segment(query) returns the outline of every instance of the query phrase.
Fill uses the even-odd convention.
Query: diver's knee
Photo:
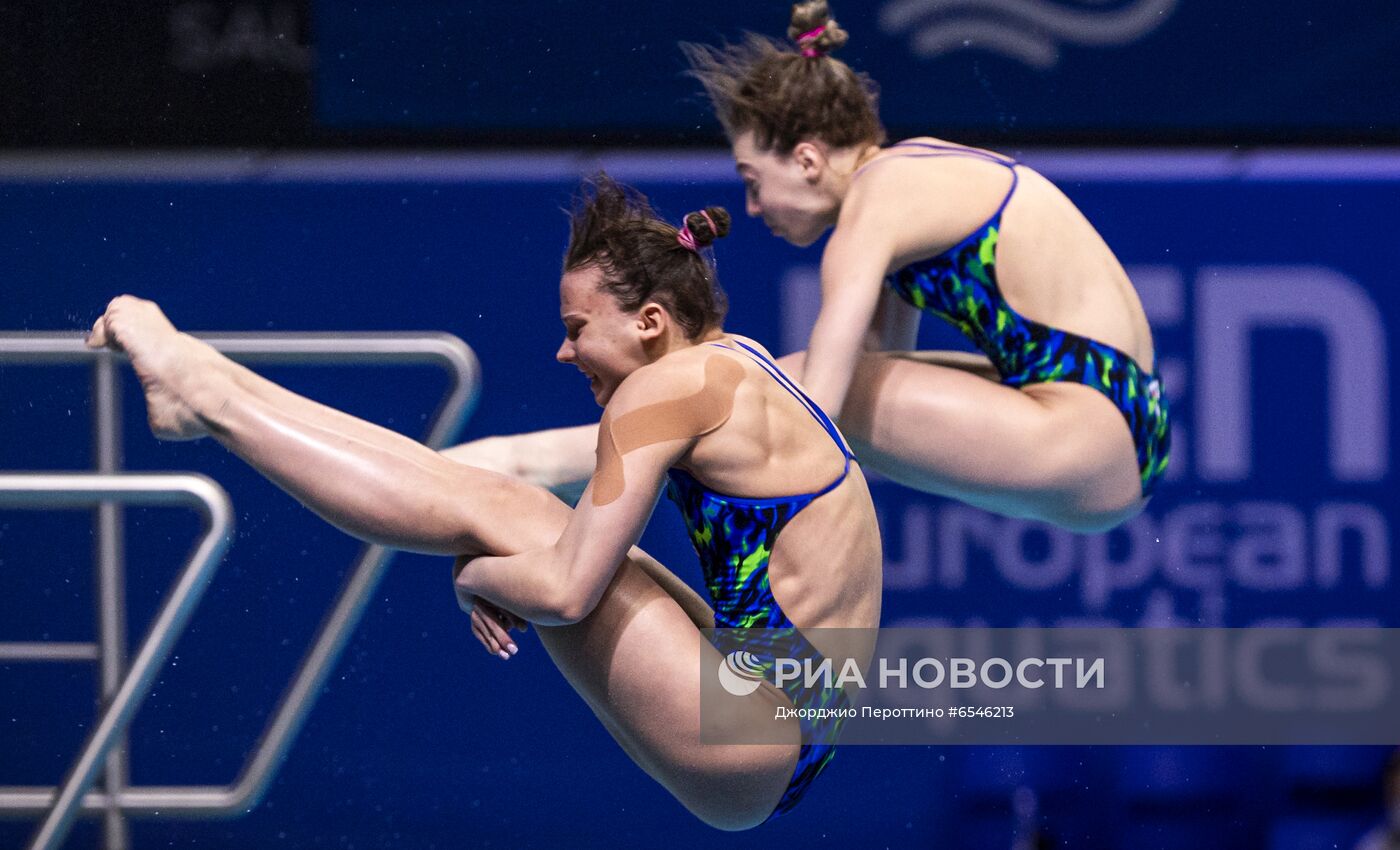
[[[696,804],[682,800],[682,804],[695,816],[708,826],[717,830],[728,832],[742,832],[756,827],[766,822],[772,811],[771,807],[747,805],[735,795],[729,799],[709,801],[711,804]]]

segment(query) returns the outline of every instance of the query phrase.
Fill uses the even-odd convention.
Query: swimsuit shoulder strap
[[[889,150],[904,148],[926,151],[922,153],[900,153],[877,158],[858,168],[852,176],[853,180],[869,167],[887,160],[906,158],[971,158],[1004,166],[1010,170],[1012,177],[1012,183],[994,215],[989,219],[988,223],[995,222],[1000,216],[1008,204],[1018,185],[1019,175],[1016,167],[1019,163],[1014,159],[985,151],[958,146],[914,141],[904,141],[890,146]]]
[[[910,140],[896,143],[890,146],[890,149],[899,148],[918,148],[952,156],[959,156],[977,158],[1009,166],[1017,164],[1014,158],[988,151],[964,146],[915,141]]]
[[[835,425],[826,413],[814,402],[772,361],[758,350],[736,338],[734,342],[739,346],[762,368],[767,372],[804,407],[825,430],[846,458],[848,469],[850,460],[853,456]],[[716,343],[719,348],[729,347]]]
[[[904,141],[892,145],[885,150],[901,152],[878,157],[863,165],[853,174],[852,179],[871,166],[888,160],[908,158],[971,158],[1004,166],[1015,172],[1015,167],[1019,164],[1015,159],[990,152],[959,146],[912,141]]]

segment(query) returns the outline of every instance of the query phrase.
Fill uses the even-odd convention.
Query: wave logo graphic
[[[736,696],[747,696],[757,690],[764,680],[765,667],[759,657],[746,651],[737,650],[728,654],[721,662],[718,669],[718,674],[721,685],[730,693]]]
[[[1052,68],[1059,61],[1061,44],[1100,47],[1121,47],[1133,43],[1161,26],[1177,7],[1179,0],[1133,0],[1115,5],[1115,0],[1074,0],[1074,6],[1052,0],[894,0],[883,5],[878,17],[882,30],[892,35],[911,33],[912,52],[921,57],[931,58],[968,48],[995,52],[1041,70]]]

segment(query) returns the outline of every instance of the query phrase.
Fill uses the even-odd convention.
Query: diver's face
[[[813,164],[792,153],[784,154],[758,148],[753,131],[745,131],[732,141],[732,152],[737,170],[746,187],[746,211],[750,217],[761,217],[774,235],[800,247],[806,247],[815,242],[834,221],[836,209],[835,202],[817,187],[826,161]]]
[[[597,404],[604,407],[620,384],[629,374],[647,363],[637,314],[624,312],[610,293],[600,287],[604,277],[603,269],[595,263],[564,273],[560,283],[560,313],[567,334],[556,355],[558,362],[575,365],[588,379]]]

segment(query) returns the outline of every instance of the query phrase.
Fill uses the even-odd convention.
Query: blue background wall
[[[47,0],[0,6],[0,27],[8,35],[0,64],[0,146],[309,146],[462,141],[564,146],[693,144],[718,139],[718,128],[693,83],[685,80],[678,42],[719,43],[750,31],[784,37],[790,4],[776,0],[712,0],[704,5],[627,0],[596,4],[541,0],[494,2],[401,0]],[[1389,0],[1312,3],[1290,0],[1061,0],[835,0],[835,14],[853,38],[839,55],[882,83],[885,121],[900,134],[949,133],[990,143],[1253,144],[1396,142],[1400,137],[1400,66],[1393,59],[1400,12]]]
[[[1282,155],[1105,156],[1089,153],[1028,156],[1069,193],[1131,268],[1150,312],[1178,427],[1173,472],[1142,518],[1105,537],[1075,537],[875,483],[888,554],[885,622],[1203,624],[1363,622],[1397,626],[1393,554],[1395,433],[1390,392],[1400,315],[1392,214],[1400,194],[1400,159]],[[559,211],[588,162],[574,158],[395,158],[191,161],[154,157],[132,170],[98,163],[81,177],[58,161],[25,161],[0,183],[0,330],[86,329],[112,295],[129,291],[158,300],[180,327],[193,330],[450,330],[472,345],[484,366],[483,400],[466,437],[583,422],[598,412],[575,371],[552,362],[560,336],[555,289],[566,227]],[[707,848],[722,838],[693,820],[619,751],[528,636],[517,659],[504,664],[481,653],[453,602],[445,559],[399,556],[264,802],[245,817],[227,822],[138,821],[137,845],[415,847],[644,843]],[[1006,847],[1015,787],[1036,788],[1049,829],[1073,847],[1270,846],[1270,835],[1356,834],[1378,811],[1377,750],[846,748],[798,812],[745,839],[790,845]],[[141,785],[231,781],[338,586],[355,546],[212,444],[157,444],[146,432],[136,383],[126,376],[126,465],[133,470],[203,470],[232,493],[239,533],[219,576],[132,729],[133,780]],[[90,516],[0,512],[0,640],[81,640],[93,637]],[[56,782],[90,725],[95,670],[77,665],[0,665],[0,784]],[[0,366],[0,469],[83,469],[91,466],[87,372],[75,367]],[[790,350],[812,308],[813,252],[796,252],[745,219],[717,251],[733,304],[730,328]],[[266,373],[316,398],[418,436],[445,383],[432,369],[279,369]],[[722,156],[679,154],[608,159],[615,175],[638,183],[671,218],[708,203],[742,209],[741,189]],[[190,516],[154,509],[128,512],[131,632],[141,636],[197,529]],[[661,509],[643,545],[693,583],[697,572],[676,520]],[[30,825],[0,822],[0,845],[18,844]],[[1253,377],[1245,395],[1214,392],[1241,371]],[[927,345],[962,345],[947,329],[927,327]],[[95,842],[95,825],[84,824],[72,846]]]
[[[1400,127],[1400,66],[1392,57],[1400,10],[1385,0],[1324,4],[1237,0],[1226,7],[1203,0],[893,0],[838,2],[831,5],[852,39],[839,55],[883,84],[883,119],[908,134],[950,132],[1043,141],[1056,136],[1132,139],[1269,138],[1285,143],[1304,131],[1336,140],[1350,136],[1393,137]],[[718,0],[697,6],[633,1],[591,6],[536,0],[499,4],[452,4],[407,0],[369,4],[347,0],[315,0],[312,19],[317,56],[316,115],[323,126],[348,130],[514,131],[522,138],[554,139],[591,132],[654,140],[707,138],[717,129],[695,83],[681,76],[685,66],[676,42],[737,41],[746,30],[785,39],[790,3]]]

